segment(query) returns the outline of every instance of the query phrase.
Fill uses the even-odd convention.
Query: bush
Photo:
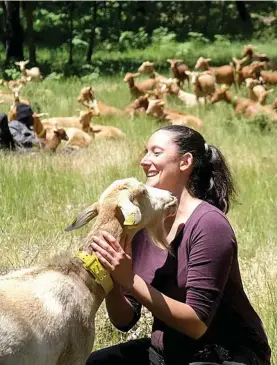
[[[122,32],[119,38],[118,45],[119,43],[119,51],[123,51],[134,48],[139,49],[145,48],[149,42],[148,35],[145,31],[143,27],[140,27],[137,33],[135,33],[131,31],[126,31]]]
[[[176,34],[173,32],[168,32],[168,28],[165,27],[161,27],[154,30],[151,38],[152,44],[160,44],[165,45],[176,41]]]

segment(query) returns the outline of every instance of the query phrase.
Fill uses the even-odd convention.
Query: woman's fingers
[[[102,256],[97,252],[95,253],[98,258],[100,262],[107,270],[111,272],[112,271],[114,270],[114,266]]]
[[[90,244],[94,251],[98,252],[98,253],[109,261],[111,262],[113,258],[115,252],[112,247],[109,247],[109,245],[103,242],[100,238],[96,237],[93,237],[93,242]]]
[[[116,251],[120,251],[122,249],[120,245],[117,241],[111,234],[106,231],[101,231],[101,232],[103,236],[110,244]]]

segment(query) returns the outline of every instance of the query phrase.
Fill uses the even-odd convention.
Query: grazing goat
[[[29,62],[29,60],[25,60],[27,61],[23,61],[15,62],[16,65],[20,67],[20,71],[22,72],[25,77],[29,78],[29,81],[41,81],[42,79],[41,73],[39,68],[37,67],[33,67],[30,69],[26,69],[26,66]]]
[[[183,87],[185,81],[187,81],[188,85],[189,85],[190,78],[189,80],[189,74],[186,72],[190,70],[189,69],[187,64],[183,63],[183,61],[178,59],[167,59],[167,61],[170,65],[170,69],[172,73],[173,78],[177,79],[177,84],[179,87]]]
[[[163,83],[167,81],[168,79],[165,77],[154,71],[154,63],[152,62],[146,61],[142,63],[142,65],[138,68],[138,72],[145,73],[151,78],[156,80],[157,83]],[[157,85],[156,86],[157,88]]]
[[[198,102],[200,98],[200,97],[204,97],[205,103],[206,103],[208,97],[209,97],[215,92],[216,84],[215,78],[213,74],[209,71],[205,71],[201,73],[197,72],[191,72],[191,80],[193,87],[194,92]]]
[[[147,110],[146,113],[148,115],[150,114],[158,118],[159,121],[168,121],[172,124],[189,126],[193,128],[198,129],[202,127],[203,125],[203,121],[199,118],[195,116],[186,114],[170,109],[171,110],[166,110],[164,109],[165,103],[164,101],[157,99],[153,99],[155,100],[149,100],[149,105]]]
[[[265,88],[263,84],[260,80],[255,79],[251,78],[247,78],[245,81],[246,85],[248,89],[248,94],[250,99],[263,105],[264,104],[268,95],[273,92],[273,89],[267,90]]]
[[[198,100],[195,94],[188,93],[184,91],[179,87],[177,83],[177,79],[168,79],[168,80],[163,86],[161,89],[162,92],[165,92],[175,96],[180,100],[187,106],[189,107],[196,106],[200,104],[204,104],[205,103],[205,99],[201,96]]]
[[[84,365],[93,347],[95,332],[95,315],[103,300],[113,287],[113,283],[109,274],[99,262],[91,247],[92,236],[101,236],[101,230],[106,230],[120,243],[130,242],[138,231],[145,228],[153,239],[154,243],[164,248],[168,248],[164,226],[164,221],[167,216],[176,214],[177,204],[177,199],[168,191],[147,186],[139,182],[134,177],[116,181],[112,184],[101,194],[100,199],[81,213],[70,227],[66,227],[67,231],[81,227],[96,217],[95,224],[83,242],[81,250],[73,257],[67,252],[48,263],[27,269],[20,270],[0,277],[0,336],[1,364],[18,365],[28,365],[32,364],[45,365]]]
[[[121,116],[123,115],[123,111],[117,108],[108,105],[99,100],[96,100],[95,95],[95,93],[92,87],[85,87],[83,88],[82,88],[79,95],[77,99],[81,104],[89,108],[94,111],[94,115],[97,116],[101,115],[104,116]]]
[[[234,66],[230,65],[225,65],[218,67],[209,67],[209,62],[213,59],[209,58],[200,57],[197,61],[195,65],[195,70],[197,70],[210,71],[215,77],[216,83],[219,84],[225,84],[230,86],[234,84],[236,88],[235,71],[235,70]]]
[[[80,115],[79,116],[71,117],[55,117],[44,119],[41,121],[44,127],[57,127],[55,126],[64,127],[74,127],[82,129],[85,133],[90,131],[90,123],[91,119],[94,114],[93,110],[89,109],[87,110],[80,111]]]

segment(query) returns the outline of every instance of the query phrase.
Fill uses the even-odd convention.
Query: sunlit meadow
[[[0,267],[1,272],[5,273],[11,270],[30,266],[46,260],[53,254],[66,250],[74,251],[89,229],[89,226],[70,233],[63,232],[65,228],[83,208],[95,201],[103,190],[116,179],[134,176],[143,182],[144,176],[139,164],[139,159],[150,134],[158,128],[157,122],[151,118],[141,117],[132,121],[126,118],[99,118],[92,121],[98,124],[112,125],[122,129],[127,135],[126,141],[95,141],[89,148],[69,154],[62,153],[61,149],[55,154],[37,152],[24,154],[8,153],[0,153],[0,240],[1,244]],[[237,192],[237,199],[228,216],[237,236],[239,248],[239,256],[245,288],[255,308],[263,320],[273,351],[273,364],[277,365],[277,239],[277,221],[276,217],[277,199],[277,131],[274,127],[269,130],[261,130],[258,124],[236,117],[231,106],[222,102],[215,105],[202,106],[190,109],[192,114],[198,115],[206,122],[202,132],[208,143],[219,147],[228,160],[236,182]],[[51,116],[70,116],[79,113],[75,110],[81,107],[76,100],[80,89],[87,84],[73,78],[62,81],[46,80],[39,84],[28,85],[21,94],[32,101],[34,111],[47,112]],[[93,83],[97,97],[109,104],[123,109],[130,101],[129,92],[120,75],[109,78],[101,77]],[[143,316],[141,331],[125,335],[115,330],[109,322],[103,305],[97,315],[97,328],[95,348],[104,347],[137,335],[141,336],[149,330],[149,317]],[[169,106],[184,110],[181,104],[169,97]],[[239,95],[246,95],[246,89],[242,88]],[[274,99],[271,94],[269,102]]]

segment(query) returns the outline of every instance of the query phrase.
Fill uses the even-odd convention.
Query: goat
[[[151,78],[156,80],[157,83],[162,83],[167,81],[167,78],[154,71],[154,63],[152,62],[146,61],[142,63],[142,65],[138,68],[138,72],[145,73]]]
[[[250,63],[254,61],[265,62],[269,62],[270,60],[266,54],[259,53],[255,52],[255,49],[257,49],[257,47],[249,44],[249,45],[244,46],[243,52],[242,55],[243,59],[245,57],[248,59]]]
[[[236,88],[235,71],[235,70],[234,66],[230,65],[225,65],[218,67],[209,67],[209,62],[213,59],[209,58],[200,57],[197,61],[195,65],[195,70],[197,70],[210,71],[215,77],[216,83],[219,84],[225,84],[230,86],[234,84]]]
[[[264,68],[265,64],[264,62],[258,62],[256,61],[247,66],[242,66],[245,61],[244,59],[240,60],[234,57],[232,57],[232,61],[234,65],[236,72],[236,76],[237,80],[236,81],[239,86],[240,86],[242,82],[244,82],[246,78],[253,78],[257,79],[259,78],[261,74],[261,70]]]
[[[264,86],[261,82],[262,81],[251,78],[247,78],[245,81],[248,89],[249,97],[252,100],[261,104],[264,104],[268,95],[273,92],[273,89],[267,90],[266,90]]]
[[[141,113],[145,113],[148,107],[149,101],[148,102],[149,94],[144,94],[146,95],[141,96],[125,107],[124,112],[128,114],[133,121],[135,114]]]
[[[215,91],[216,85],[216,81],[214,76],[211,72],[207,71],[205,71],[201,73],[195,72],[190,72],[192,85],[193,85],[193,89],[197,99],[198,102],[200,98],[200,97],[204,97],[205,103],[206,103],[208,97],[210,97]]]
[[[15,105],[19,103],[23,103],[29,105],[30,105],[30,101],[29,100],[24,98],[20,98],[20,91],[22,87],[22,85],[18,86],[10,89],[12,93],[1,93],[0,96],[2,101],[3,99],[3,103],[8,104],[12,103],[11,108],[15,107]]]
[[[261,73],[260,77],[261,81],[267,84],[276,85],[277,83],[277,72],[267,72],[261,71]]]
[[[95,93],[92,87],[86,87],[82,88],[79,95],[77,99],[78,102],[94,111],[94,115],[97,116],[101,115],[104,116],[121,116],[123,115],[123,111],[117,108],[108,105],[99,100],[96,100],[95,95]]]
[[[89,109],[87,110],[80,111],[80,112],[79,116],[71,117],[55,117],[44,119],[41,121],[44,127],[57,127],[55,126],[64,127],[74,127],[82,129],[85,132],[89,132],[90,128],[90,122],[92,117],[94,113],[93,110]]]
[[[213,95],[211,96],[210,103],[212,104],[216,103],[220,101],[225,101],[233,106],[234,109],[236,113],[244,113],[247,108],[251,105],[256,104],[253,100],[246,98],[237,97],[237,96],[233,97],[232,93],[227,89],[229,88],[220,88],[222,89],[217,89]]]
[[[83,211],[66,231],[82,227],[97,216],[95,224],[83,242],[81,250],[73,257],[67,252],[48,263],[27,269],[20,270],[0,277],[0,337],[1,363],[12,365],[28,365],[32,364],[47,365],[83,365],[92,350],[95,336],[95,315],[102,302],[113,286],[110,275],[99,262],[91,247],[92,236],[100,236],[102,230],[108,231],[120,243],[130,242],[138,231],[145,228],[153,239],[154,243],[165,249],[168,245],[164,228],[164,221],[166,217],[176,214],[177,204],[177,199],[168,191],[147,186],[139,182],[134,177],[113,182],[102,194],[99,200]]]
[[[177,79],[168,79],[168,80],[163,86],[161,89],[162,92],[166,92],[177,97],[180,100],[187,106],[191,107],[192,106],[196,106],[200,104],[204,104],[205,103],[205,99],[201,96],[198,100],[195,94],[188,93],[184,91],[179,87],[177,83]]]
[[[78,128],[70,127],[72,128],[64,128],[65,131],[68,137],[67,143],[66,143],[65,147],[70,147],[74,149],[84,148],[89,146],[94,139],[93,127],[91,126],[90,131],[89,129],[89,134],[83,131]]]
[[[16,65],[20,67],[20,70],[25,77],[29,78],[29,81],[41,81],[42,79],[41,73],[39,68],[37,67],[32,67],[31,69],[27,69],[26,66],[29,62],[29,60],[25,60],[27,61],[23,61],[15,62]]]
[[[44,140],[43,138],[42,148],[49,151],[54,152],[56,152],[56,150],[61,143],[62,140],[68,141],[69,138],[64,128],[49,128],[46,130],[46,134]]]
[[[132,73],[128,72],[125,76],[124,78],[124,82],[127,83],[128,83],[130,92],[133,97],[137,98],[145,94],[144,90],[141,89],[138,84],[135,84],[134,79],[140,75],[140,73]]]
[[[126,138],[126,134],[123,132],[118,128],[112,126],[100,125],[93,124],[91,127],[93,133],[96,140],[101,139],[122,139]]]
[[[153,99],[155,100],[149,100],[149,105],[147,110],[146,113],[148,115],[150,114],[158,118],[159,121],[168,121],[172,124],[190,126],[193,128],[198,129],[202,127],[203,125],[203,121],[199,118],[195,116],[186,114],[170,109],[171,110],[166,110],[164,109],[165,103],[164,101],[157,99]]]
[[[181,62],[183,62],[184,61],[177,59],[167,59],[167,61],[170,65],[170,69],[172,73],[173,78],[177,79],[177,84],[179,87],[183,87],[184,83],[184,81],[187,81],[188,85],[190,80],[187,71],[189,71],[187,64]]]

